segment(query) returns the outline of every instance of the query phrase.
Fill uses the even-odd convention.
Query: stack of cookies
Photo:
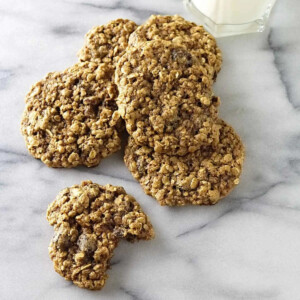
[[[125,151],[125,163],[133,175],[143,187],[146,193],[156,198],[161,205],[214,204],[229,193],[239,182],[244,156],[243,144],[233,129],[217,116],[220,99],[213,94],[212,86],[221,67],[222,59],[215,39],[201,27],[178,16],[152,16],[143,25],[138,26],[132,21],[119,19],[102,26],[93,28],[87,35],[84,47],[79,52],[79,62],[63,72],[49,73],[47,77],[34,85],[26,98],[26,107],[22,122],[22,131],[28,148],[32,155],[52,167],[72,167],[83,165],[90,167],[98,165],[101,159],[120,149],[121,145],[120,136],[125,127],[130,136]]]
[[[178,206],[189,204],[214,204],[220,199],[228,194],[239,181],[244,157],[243,144],[233,129],[218,117],[219,98],[213,95],[212,85],[221,67],[222,57],[214,38],[202,28],[177,16],[152,16],[147,22],[136,29],[129,38],[129,45],[117,65],[115,79],[119,92],[117,100],[119,111],[126,124],[127,131],[130,135],[125,152],[125,163],[133,175],[142,185],[146,193],[156,198],[161,205]]]

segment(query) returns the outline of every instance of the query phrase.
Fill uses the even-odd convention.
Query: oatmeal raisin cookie
[[[244,148],[240,139],[231,126],[227,125],[224,121],[219,120],[220,132],[219,141],[217,145],[213,146],[203,146],[194,153],[190,153],[184,156],[173,156],[165,154],[160,154],[156,152],[151,148],[137,145],[133,138],[129,138],[128,144],[125,150],[125,155],[124,159],[125,163],[133,175],[140,183],[147,194],[153,196],[161,205],[180,206],[188,204],[199,205],[209,205],[217,203],[220,199],[224,197],[238,184],[244,159]]]
[[[208,75],[206,70],[195,56],[184,45],[176,45],[169,41],[154,40],[146,43],[140,49],[134,48],[128,49],[117,65],[115,76],[119,91],[117,102],[120,114],[124,118],[127,131],[133,137],[137,144],[152,147],[157,153],[167,153],[175,155],[184,155],[189,152],[194,152],[204,144],[218,143],[218,133],[215,125],[218,115],[219,98],[214,96],[211,90],[212,82]]]
[[[106,64],[96,64],[92,62],[78,63],[62,72],[56,72],[50,73],[42,80],[33,85],[26,97],[26,107],[23,115],[21,127],[25,140],[27,148],[34,157],[40,159],[47,165],[51,167],[72,167],[83,165],[90,167],[98,165],[101,159],[120,149],[121,143],[119,136],[121,118],[117,110],[115,100],[117,96],[116,86],[111,82],[111,75],[114,70]]]

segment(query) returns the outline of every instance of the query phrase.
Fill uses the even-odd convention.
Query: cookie
[[[200,61],[184,46],[176,45],[169,41],[156,40],[144,43],[143,47],[128,49],[117,65],[115,76],[115,81],[118,86],[119,92],[117,103],[121,115],[125,122],[127,131],[139,145],[144,145],[154,148],[156,152],[177,155],[184,155],[189,152],[193,152],[200,148],[202,144],[216,143],[217,135],[214,124],[217,118],[217,110],[220,101],[218,97],[213,96],[211,89],[212,82]]]
[[[110,259],[112,258],[114,249],[116,248],[120,239],[125,239],[131,242],[139,240],[151,240],[154,236],[154,231],[148,217],[142,210],[140,206],[132,196],[126,194],[125,190],[121,187],[109,185],[103,186],[97,184],[90,181],[84,181],[79,185],[75,185],[69,188],[62,190],[56,198],[49,206],[47,212],[47,219],[50,225],[54,226],[55,233],[49,247],[49,253],[54,265],[55,271],[67,280],[71,280],[75,284],[80,287],[89,289],[98,290],[103,287],[108,276],[107,271],[110,267]]]
[[[209,205],[217,203],[220,199],[226,196],[239,182],[239,177],[241,173],[244,159],[244,148],[240,139],[233,129],[223,121],[219,120],[220,131],[219,141],[216,146],[204,146],[196,152],[188,154],[184,156],[172,156],[165,154],[161,154],[154,152],[151,148],[137,145],[132,137],[129,141],[125,151],[124,161],[134,177],[138,180],[147,194],[153,196],[161,205],[180,206],[188,204],[199,205]]]
[[[204,28],[186,20],[178,15],[170,16],[152,15],[146,22],[138,27],[131,35],[129,39],[129,46],[139,47],[143,42],[153,40],[158,40],[160,39],[170,41],[179,44],[184,44],[192,53],[200,58],[203,66],[207,69],[208,73],[215,80],[219,71],[220,71],[222,62],[222,57],[220,49],[219,49],[213,36],[206,32]]]
[[[26,106],[22,120],[21,127],[28,150],[34,157],[40,159],[47,165],[51,167],[64,167],[68,168],[83,165],[90,167],[98,165],[101,159],[120,149],[121,143],[119,136],[121,118],[117,110],[115,100],[117,96],[117,90],[111,79],[111,74],[115,71],[106,64],[98,64],[90,62],[78,63],[62,72],[56,72],[50,73],[42,80],[33,85],[26,97]]]
[[[132,21],[125,19],[118,19],[105,24],[107,25],[98,26],[93,28],[86,34],[84,47],[79,51],[78,56],[81,61],[94,61],[98,63],[107,63],[112,66],[114,66],[118,60],[123,54],[128,44],[128,40],[131,33],[136,29],[137,25]]]

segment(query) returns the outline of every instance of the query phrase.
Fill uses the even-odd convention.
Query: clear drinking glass
[[[214,36],[218,37],[241,34],[255,32],[262,32],[265,28],[267,22],[271,11],[276,1],[277,0],[183,0],[188,10],[192,12],[199,20]]]

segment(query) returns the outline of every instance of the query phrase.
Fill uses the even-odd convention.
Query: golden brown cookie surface
[[[153,148],[160,153],[167,153],[177,155],[182,155],[197,150],[203,143],[208,144],[216,142],[217,135],[215,131],[214,124],[217,117],[217,108],[220,100],[212,94],[211,89],[212,82],[205,69],[196,57],[194,57],[186,47],[181,45],[176,45],[169,41],[155,40],[143,44],[143,48],[129,48],[117,65],[115,76],[119,91],[117,102],[120,114],[124,118],[127,131],[139,145],[146,145]]]
[[[63,189],[53,202],[49,206],[47,212],[47,219],[50,225],[54,226],[55,234],[50,244],[49,249],[50,258],[53,260],[55,270],[66,279],[71,281],[80,287],[91,289],[102,289],[108,276],[106,272],[110,265],[110,260],[113,256],[113,252],[121,238],[131,241],[142,240],[151,240],[154,236],[154,232],[149,219],[132,196],[126,194],[123,188],[110,185],[102,186],[88,181],[84,181],[79,185],[75,185],[70,188]]]
[[[34,157],[40,159],[50,167],[74,167],[78,165],[85,165],[89,167],[98,165],[101,159],[120,149],[120,139],[118,133],[120,121],[120,116],[117,110],[115,99],[117,95],[116,87],[111,81],[111,73],[114,71],[105,64],[98,65],[94,63],[85,62],[76,64],[62,72],[50,73],[42,80],[33,85],[26,97],[26,106],[23,116],[21,127],[25,140],[27,148]]]
[[[219,141],[216,146],[204,146],[195,152],[182,156],[174,156],[156,153],[151,148],[137,145],[131,137],[125,151],[125,155],[124,159],[125,163],[135,178],[140,182],[146,193],[156,198],[161,205],[178,206],[189,204],[198,205],[207,205],[214,204],[227,195],[239,182],[239,177],[241,173],[244,159],[244,148],[240,139],[233,129],[223,121],[219,120],[220,132]]]
[[[125,19],[118,19],[101,26],[97,26],[93,28],[86,34],[84,47],[79,51],[78,56],[81,61],[94,61],[98,63],[107,63],[112,66],[115,66],[116,62],[123,54],[125,50],[128,45],[128,40],[131,33],[136,29],[137,25],[132,21]]]
[[[131,35],[129,39],[129,43],[131,46],[138,47],[142,42],[153,40],[164,40],[171,41],[174,43],[185,45],[193,54],[200,58],[203,66],[205,67],[212,78],[216,80],[217,73],[221,70],[222,58],[221,52],[216,43],[214,37],[204,30],[203,26],[199,26],[194,23],[188,21],[177,15],[172,16],[152,15],[146,22],[138,27]]]

